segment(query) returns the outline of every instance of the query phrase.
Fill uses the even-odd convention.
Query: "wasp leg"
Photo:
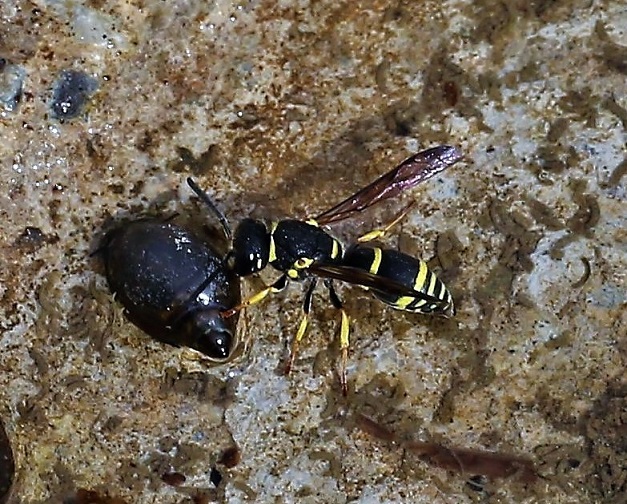
[[[282,275],[278,280],[268,287],[245,300],[241,303],[230,309],[226,310],[221,313],[221,318],[228,318],[240,311],[263,300],[268,294],[280,292],[287,286],[288,278],[286,275]]]
[[[312,296],[317,283],[317,279],[313,278],[308,286],[303,303],[303,316],[296,335],[292,340],[289,360],[286,366],[285,373],[289,374],[293,366],[298,350],[299,345],[305,333],[308,323],[308,319],[312,303]]]
[[[347,369],[349,342],[349,338],[350,320],[346,312],[343,307],[343,304],[336,292],[332,280],[326,280],[325,283],[328,288],[331,302],[335,308],[341,311],[340,345],[340,350],[341,354],[340,359],[340,368],[339,372],[340,376],[340,382],[342,389],[343,395],[346,396],[348,391],[347,382]]]
[[[388,224],[382,228],[371,231],[363,235],[356,240],[360,243],[363,243],[384,237],[387,232],[395,225],[403,219],[415,205],[415,201],[413,201],[408,205]]]

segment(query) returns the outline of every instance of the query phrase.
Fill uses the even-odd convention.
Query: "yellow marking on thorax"
[[[294,269],[299,270],[308,268],[314,261],[314,260],[310,258],[302,257],[297,260],[294,265],[293,264]]]
[[[333,239],[333,242],[331,254],[331,258],[333,259],[337,258],[339,254],[340,248],[339,244],[337,240]]]
[[[427,266],[424,261],[419,261],[419,270],[413,288],[418,291],[422,291],[429,271]]]
[[[309,219],[305,221],[308,224],[315,227],[319,227],[319,226],[318,222],[314,219]]]
[[[287,272],[288,277],[292,279],[296,280],[300,278],[300,271],[304,270],[313,264],[314,260],[310,258],[302,257],[297,260]]]
[[[271,263],[277,260],[276,252],[276,247],[273,234],[275,231],[278,225],[278,221],[274,221],[276,222],[272,222],[270,230],[270,239],[269,258],[269,262]]]
[[[380,266],[381,264],[382,256],[382,252],[380,248],[376,247],[372,249],[374,254],[374,257],[370,267],[369,272],[372,274],[377,274]]]

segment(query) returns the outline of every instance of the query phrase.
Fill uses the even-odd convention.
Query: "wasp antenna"
[[[187,182],[190,187],[199,198],[205,203],[218,219],[223,229],[224,233],[229,242],[232,238],[232,232],[227,220],[223,213],[217,208],[213,202],[209,197],[206,192],[201,189],[191,177],[187,177]]]

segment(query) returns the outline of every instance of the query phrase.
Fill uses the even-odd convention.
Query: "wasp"
[[[302,308],[303,315],[291,347],[286,373],[292,368],[299,345],[306,331],[314,290],[320,278],[324,281],[331,303],[341,314],[339,344],[341,353],[339,374],[343,393],[347,393],[346,373],[349,344],[349,318],[334,287],[334,279],[370,289],[376,298],[395,309],[418,313],[442,315],[448,317],[454,315],[454,304],[450,292],[422,260],[395,250],[366,244],[381,237],[407,214],[413,205],[409,205],[387,226],[368,233],[346,248],[322,226],[331,225],[353,216],[375,204],[395,197],[404,191],[421,183],[454,164],[462,158],[461,151],[456,147],[441,145],[420,152],[406,159],[393,169],[335,206],[313,218],[305,220],[286,219],[273,222],[269,225],[262,221],[249,218],[242,219],[233,234],[232,245],[226,260],[229,270],[242,277],[262,271],[268,264],[283,274],[274,283],[235,306],[223,312],[223,317],[228,318],[245,308],[259,302],[269,294],[282,291],[291,280],[307,282]],[[189,178],[187,183],[203,200],[209,197]]]

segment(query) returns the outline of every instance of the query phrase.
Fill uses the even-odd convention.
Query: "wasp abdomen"
[[[387,292],[383,290],[371,289],[377,298],[394,308],[407,311],[421,313],[451,314],[453,309],[452,297],[445,285],[428,267],[425,262],[396,250],[357,245],[352,247],[347,251],[342,264],[367,271],[372,274],[411,288],[423,296],[401,296]],[[428,298],[432,298],[440,303],[430,302]]]

